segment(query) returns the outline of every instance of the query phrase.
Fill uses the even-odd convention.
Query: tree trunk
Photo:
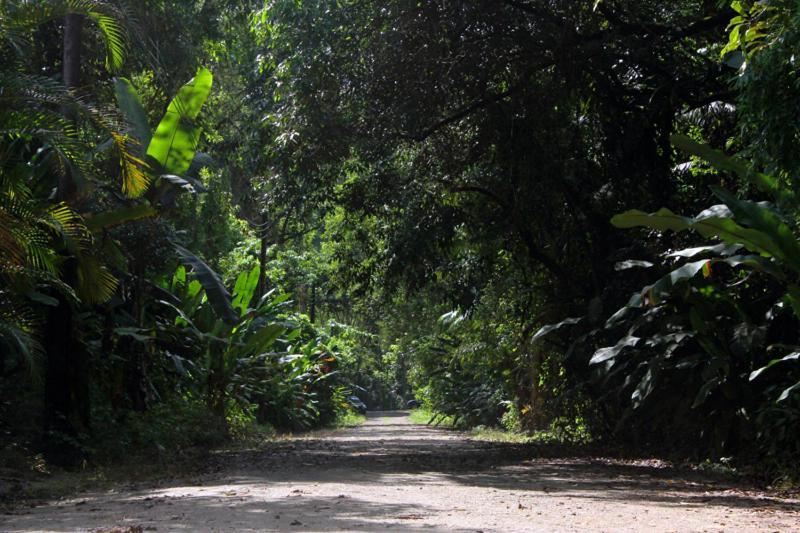
[[[69,303],[63,298],[58,298],[58,305],[50,308],[44,330],[44,345],[47,355],[47,363],[45,381],[45,423],[48,430],[56,431],[66,434],[75,433],[70,421],[72,408],[69,378],[69,360],[70,350],[69,343],[64,341],[72,337],[72,314]]]
[[[542,417],[542,399],[540,383],[541,374],[540,370],[541,364],[541,351],[537,349],[533,351],[533,360],[531,366],[531,385],[529,401],[533,426],[534,429],[542,429],[539,427]]]
[[[207,381],[207,406],[214,419],[212,422],[216,429],[218,429],[227,435],[228,427],[226,417],[226,383],[224,354],[220,346],[211,346],[208,351],[209,363],[209,367]]]
[[[64,25],[63,58],[63,81],[67,88],[72,89],[78,88],[80,84],[80,73],[82,50],[82,34],[84,19],[83,15],[75,14],[70,14],[65,17]]]
[[[254,296],[254,300],[257,304],[266,292],[266,258],[269,245],[268,239],[266,235],[262,235],[259,256],[259,274],[257,288]]]
[[[317,290],[315,282],[312,282],[311,288],[310,305],[310,311],[309,315],[310,317],[310,321],[313,325],[316,321],[316,296]]]
[[[527,397],[529,411],[525,415],[521,421],[523,426],[528,430],[537,430],[546,429],[548,421],[548,415],[545,411],[545,400],[541,385],[541,369],[544,357],[543,352],[539,349],[534,348],[532,353],[530,354],[531,358],[529,373],[526,380],[528,384],[522,388],[527,389]]]
[[[90,421],[89,382],[89,360],[85,347],[75,339],[75,321],[73,305],[63,294],[55,291],[54,296],[58,302],[48,315],[45,327],[45,347],[47,358],[45,385],[45,428],[73,437],[88,429]],[[63,80],[68,89],[75,90],[80,82],[81,44],[83,17],[79,15],[67,15],[64,22],[63,61]],[[69,173],[63,173],[58,177],[57,200],[69,203],[75,198],[75,185]],[[74,258],[69,258],[63,266],[63,281],[73,286],[77,281],[77,265]],[[74,457],[76,450],[68,450],[60,443],[53,441],[54,453],[62,460],[68,460]],[[67,118],[74,121],[76,117],[72,110],[64,109]]]
[[[257,231],[260,238],[259,265],[259,274],[257,286],[254,297],[254,302],[259,302],[266,292],[267,288],[266,266],[267,256],[270,244],[271,231],[267,213],[262,213],[261,224]]]
[[[64,84],[69,90],[76,91],[80,85],[82,46],[82,36],[84,19],[82,15],[74,14],[68,14],[64,20],[62,71],[62,76]],[[76,194],[75,182],[69,172],[62,172],[59,176],[57,194],[58,200],[68,202],[74,198]],[[69,121],[75,122],[78,118],[73,109],[66,109],[62,110]]]
[[[47,356],[45,380],[45,426],[47,431],[52,431],[71,438],[67,439],[50,439],[50,456],[56,463],[69,464],[79,457],[80,451],[71,446],[75,439],[90,429],[89,365],[89,359],[85,347],[75,336],[75,325],[74,310],[71,302],[60,293],[54,295],[59,304],[51,308],[44,327],[44,346]],[[76,268],[75,259],[68,259],[64,266],[65,277],[64,282],[74,285]]]
[[[147,383],[145,371],[145,361],[143,355],[142,347],[136,343],[133,339],[127,337],[120,340],[117,347],[118,355],[122,356],[124,360],[123,369],[123,377],[127,400],[127,406],[134,411],[139,412],[144,412],[147,408]]]

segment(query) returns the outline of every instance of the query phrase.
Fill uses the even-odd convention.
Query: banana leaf
[[[166,173],[181,175],[188,171],[193,160],[202,129],[195,122],[211,90],[213,77],[210,71],[204,68],[200,68],[195,77],[180,89],[175,97],[169,105],[167,111],[158,126],[147,150],[147,154],[160,164]]]
[[[218,318],[231,325],[236,324],[239,319],[239,314],[236,312],[231,303],[231,297],[218,274],[212,269],[201,259],[185,248],[177,244],[173,244],[182,263],[186,266],[191,268],[194,275],[204,288],[209,302]]]

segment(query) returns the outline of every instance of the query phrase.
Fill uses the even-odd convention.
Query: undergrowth
[[[339,413],[338,414],[332,425],[336,428],[346,428],[359,426],[366,421],[366,416],[350,410]]]
[[[410,412],[410,419],[413,423],[427,425],[432,425],[438,427],[455,427],[454,417],[441,414],[431,410],[426,407],[421,407]]]

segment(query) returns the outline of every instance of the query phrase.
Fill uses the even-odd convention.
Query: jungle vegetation
[[[330,424],[349,410],[348,395],[358,395],[372,409],[397,409],[413,398],[459,427],[487,426],[699,460],[726,458],[790,475],[800,463],[800,74],[800,4],[794,0],[474,0],[317,0],[1,0],[0,5],[0,440],[6,463],[40,457],[63,464],[119,459],[131,453],[174,451],[241,438],[266,427],[293,432]]]

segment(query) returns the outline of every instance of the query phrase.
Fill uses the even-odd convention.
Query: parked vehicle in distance
[[[366,414],[367,410],[366,404],[357,396],[352,395],[347,398],[352,407],[360,414]]]
[[[406,403],[406,408],[409,409],[414,409],[418,408],[422,405],[421,404],[418,400],[412,399],[407,402]]]

